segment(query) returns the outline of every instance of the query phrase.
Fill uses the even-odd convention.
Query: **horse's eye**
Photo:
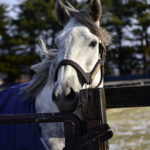
[[[97,45],[97,40],[96,42],[95,40],[91,42],[89,46],[94,47]]]

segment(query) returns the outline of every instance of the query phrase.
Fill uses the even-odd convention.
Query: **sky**
[[[16,14],[13,10],[15,5],[16,5],[22,2],[24,0],[0,0],[0,1],[1,4],[5,4],[9,6],[8,8],[9,12],[9,15],[14,18],[16,17]],[[11,10],[11,11],[10,12],[10,10]]]
[[[0,0],[0,3],[3,3],[9,5],[10,7],[14,7],[12,6],[15,5],[23,1],[24,0]]]
[[[0,0],[0,3],[4,3],[10,5],[12,5],[17,4],[22,2],[24,0]]]
[[[0,0],[0,3],[11,4],[11,5],[17,2],[17,0]]]

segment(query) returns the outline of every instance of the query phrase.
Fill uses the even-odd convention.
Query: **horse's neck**
[[[57,123],[50,123],[42,124],[43,123],[39,124],[41,128],[41,133],[44,140],[53,150],[56,149],[60,150],[63,149],[64,145],[64,141],[60,138],[62,138],[64,134],[63,133],[63,124]],[[35,109],[37,114],[38,113],[45,113],[58,112],[58,110],[56,106],[53,102],[52,100],[52,96],[53,84],[51,84],[49,78],[47,83],[39,94],[36,98]]]
[[[58,110],[55,104],[54,102],[53,104],[52,97],[53,84],[49,81],[51,81],[50,78],[50,77],[49,75],[47,83],[41,91],[36,98],[35,108],[37,113],[47,113],[54,112],[58,112]]]

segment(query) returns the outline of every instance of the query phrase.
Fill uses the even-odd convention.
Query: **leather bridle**
[[[104,62],[106,50],[104,42],[100,41],[99,46],[99,58],[91,72],[88,72],[88,73],[83,70],[82,67],[75,62],[71,60],[65,59],[60,62],[57,67],[56,70],[54,78],[54,82],[55,81],[57,80],[58,70],[63,66],[69,65],[73,67],[78,73],[80,73],[83,78],[83,82],[84,84],[88,84],[88,85],[92,84],[93,81],[96,75],[99,70],[101,71],[101,75],[100,80],[98,84],[95,88],[98,88],[102,82],[104,78]]]

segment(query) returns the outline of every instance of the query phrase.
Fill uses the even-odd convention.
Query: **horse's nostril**
[[[72,88],[65,86],[65,88],[64,88],[57,86],[53,89],[52,97],[53,101],[56,105],[59,111],[62,112],[74,112],[77,107],[78,103],[78,95]]]
[[[55,87],[52,94],[52,98],[55,103],[57,103],[63,101],[70,101],[70,102],[76,99],[76,95],[75,91],[71,88],[66,88],[63,90],[59,88],[59,91],[58,88],[57,86],[57,90]]]
[[[66,99],[69,100],[73,100],[75,98],[76,94],[72,88],[71,87],[70,92],[67,96],[66,94]]]

